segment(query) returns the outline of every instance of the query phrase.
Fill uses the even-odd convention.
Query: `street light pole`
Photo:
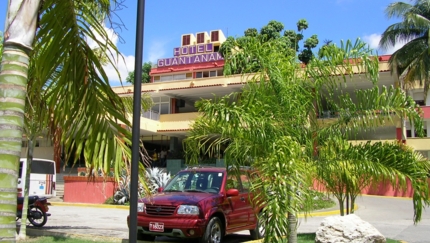
[[[143,48],[144,24],[145,0],[138,0],[137,9],[136,37],[135,52],[135,66],[133,102],[133,110],[132,133],[132,149],[131,172],[130,199],[129,226],[129,242],[133,243],[137,242],[137,213],[138,191],[138,180],[139,158],[140,123],[141,101],[141,90],[142,70]]]

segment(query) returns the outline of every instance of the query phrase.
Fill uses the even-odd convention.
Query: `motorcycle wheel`
[[[46,212],[44,212],[38,207],[31,207],[28,212],[27,217],[31,224],[36,227],[41,227],[45,225],[47,221],[47,217]],[[34,218],[33,215],[36,214],[41,214],[41,218]]]

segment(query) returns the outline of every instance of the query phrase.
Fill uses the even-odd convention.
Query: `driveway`
[[[98,238],[107,237],[115,239],[119,242],[123,239],[128,239],[128,231],[126,218],[129,213],[129,209],[81,206],[76,204],[54,203],[49,210],[51,214],[46,225],[40,229],[30,227],[29,234],[41,234],[86,235],[92,238]],[[409,243],[429,243],[430,215],[430,208],[423,212],[422,221],[415,225],[412,220],[413,216],[413,207],[411,199],[400,198],[369,196],[364,196],[357,199],[358,209],[355,213],[364,220],[369,222],[374,226],[385,236],[392,239],[403,240]],[[327,216],[315,216],[317,217],[301,218],[298,233],[311,233],[316,231],[320,223]],[[239,242],[245,242],[251,240],[248,231],[242,231],[237,234],[226,236],[224,242],[228,243]],[[176,240],[169,238],[165,238],[158,237],[156,242],[189,242],[185,240]]]

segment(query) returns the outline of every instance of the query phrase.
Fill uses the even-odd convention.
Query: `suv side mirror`
[[[239,191],[236,189],[229,189],[226,194],[227,194],[227,197],[236,196],[240,195],[239,194]]]
[[[157,192],[161,193],[164,189],[163,187],[159,187],[157,190]]]

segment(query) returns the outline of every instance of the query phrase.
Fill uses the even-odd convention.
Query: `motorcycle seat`
[[[31,204],[35,202],[35,201],[39,199],[40,198],[36,195],[34,196],[29,196],[28,199],[28,203]],[[24,197],[17,197],[17,204],[23,204],[24,200]]]

